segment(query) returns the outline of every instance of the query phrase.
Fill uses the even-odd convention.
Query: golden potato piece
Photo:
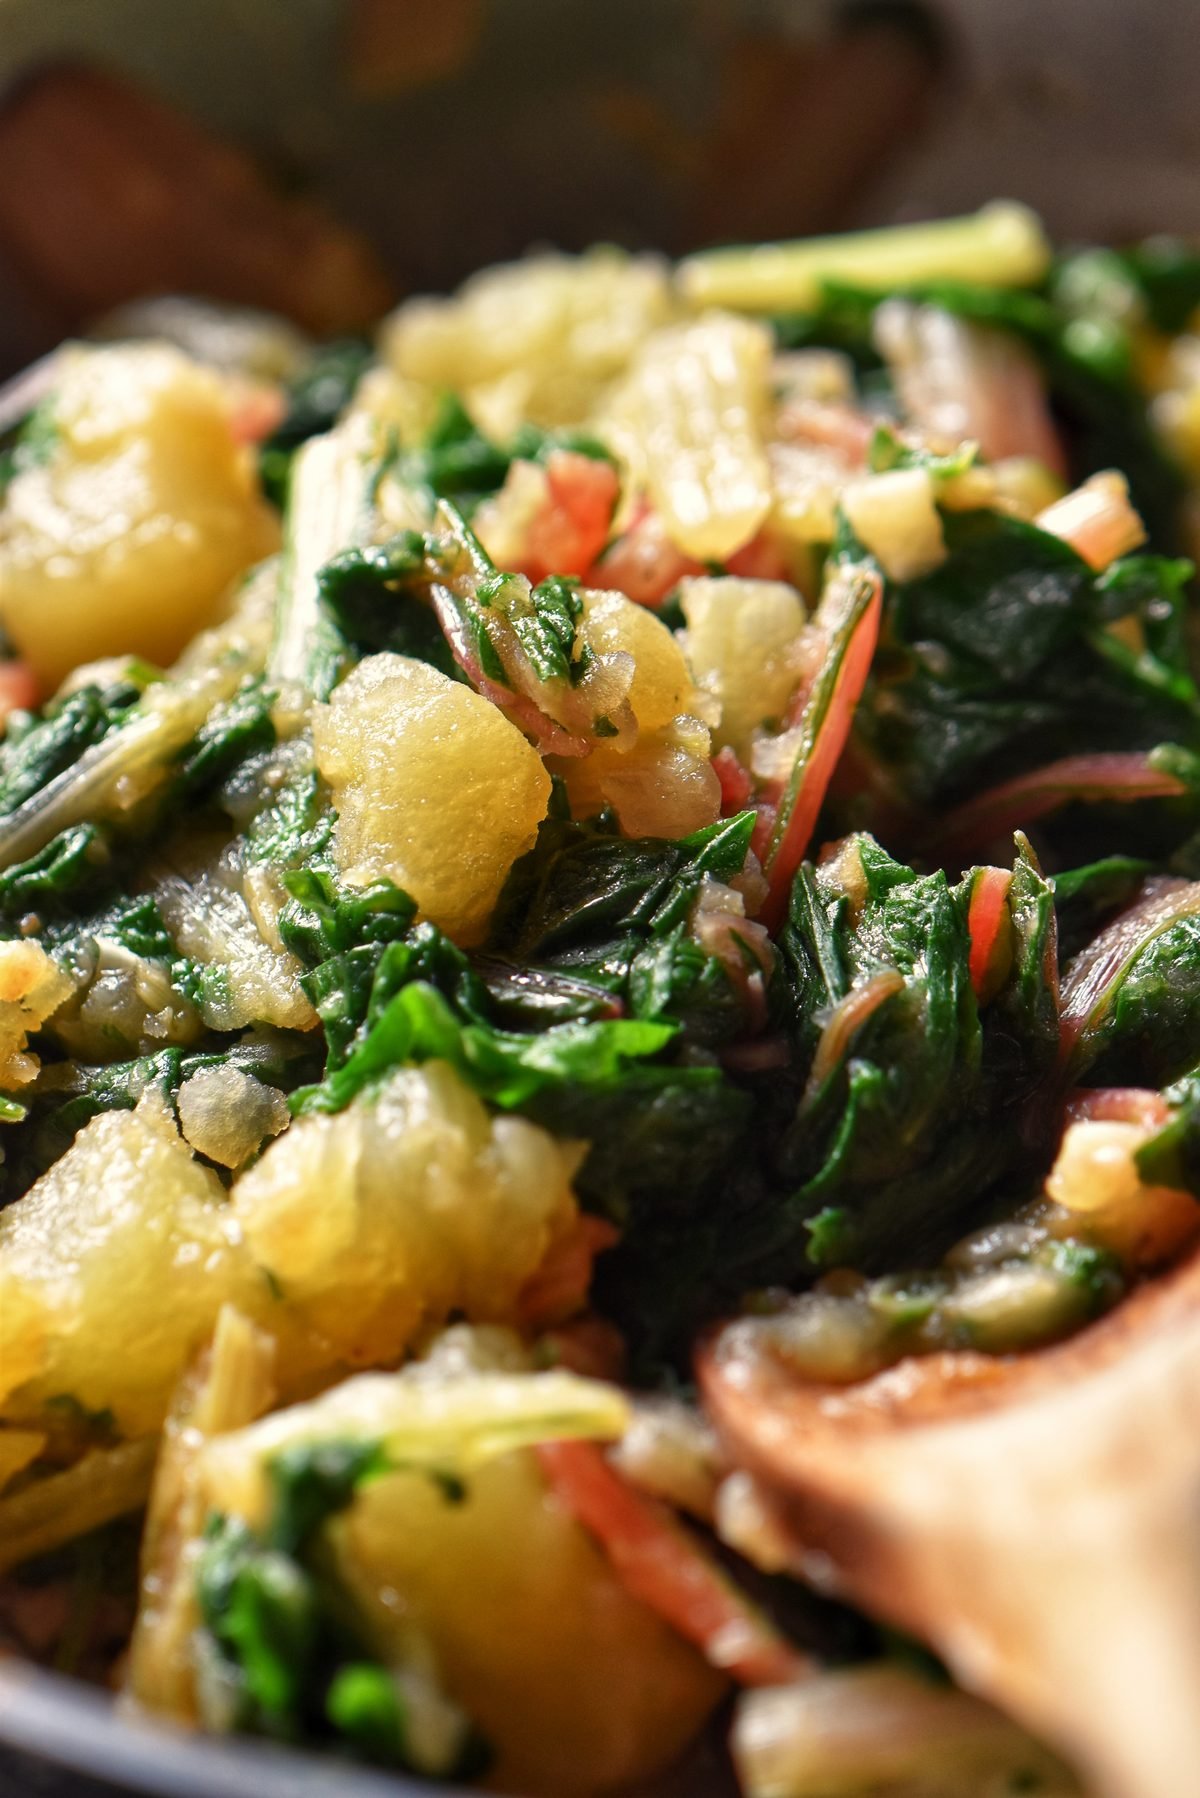
[[[289,1310],[326,1339],[340,1359],[359,1365],[386,1364],[405,1352],[420,1328],[457,1312],[480,1321],[506,1321],[515,1317],[520,1289],[577,1214],[570,1183],[580,1152],[521,1118],[490,1118],[481,1102],[447,1065],[433,1062],[392,1075],[373,1103],[358,1103],[337,1114],[300,1117],[234,1185],[232,1208],[256,1263],[268,1271]]]
[[[266,1284],[244,1255],[227,1197],[215,1173],[193,1160],[160,1096],[151,1089],[132,1112],[111,1112],[92,1119],[67,1151],[25,1196],[0,1213],[0,1393],[5,1417],[35,1421],[53,1400],[68,1396],[90,1411],[110,1410],[123,1433],[134,1436],[157,1429],[184,1361],[208,1332],[223,1300],[245,1293],[267,1300]],[[29,1344],[41,1335],[31,1378]]]
[[[540,255],[477,273],[450,299],[415,298],[401,305],[382,328],[381,347],[385,361],[402,377],[464,394],[473,416],[494,435],[507,436],[524,418],[548,427],[582,421],[648,335],[672,316],[674,307],[665,266],[656,257],[632,257],[611,248],[596,248],[581,256]]]
[[[49,419],[47,453],[23,466],[9,485],[0,519],[0,618],[17,648],[47,684],[54,684],[80,662],[128,652],[169,663],[196,631],[214,620],[232,578],[277,547],[277,527],[256,486],[252,462],[232,436],[228,400],[217,376],[163,343],[68,350]]]
[[[933,483],[927,469],[912,468],[865,476],[846,485],[841,495],[841,505],[855,533],[892,580],[907,581],[930,572],[946,560],[946,547]]]
[[[710,764],[710,732],[697,714],[706,707],[676,636],[647,608],[611,591],[586,592],[579,637],[599,657],[629,657],[634,672],[626,699],[637,729],[597,743],[586,758],[558,758],[551,766],[566,782],[575,816],[585,816],[611,805],[627,835],[677,838],[713,822],[720,812],[719,784]]]
[[[553,766],[566,780],[575,817],[593,815],[606,805],[613,807],[624,833],[632,837],[656,836],[677,839],[714,822],[720,813],[720,787],[709,758],[709,732],[699,720],[683,715],[658,731],[640,737],[628,752],[615,743],[600,743],[586,759],[557,761]]]
[[[428,1477],[398,1473],[363,1487],[352,1509],[331,1526],[337,1563],[383,1653],[402,1658],[414,1625],[431,1642],[446,1689],[476,1722],[498,1756],[491,1777],[502,1789],[556,1798],[612,1790],[667,1766],[697,1732],[724,1690],[724,1682],[694,1650],[624,1590],[596,1546],[546,1491],[534,1454],[524,1450],[488,1463],[469,1476],[464,1502],[452,1504]]]
[[[26,1052],[29,1034],[37,1031],[74,991],[73,983],[35,940],[11,940],[0,943],[0,1092],[24,1086],[35,1078],[39,1065],[37,1057]]]
[[[649,608],[635,603],[618,592],[588,591],[583,596],[583,612],[579,628],[579,640],[598,656],[621,653],[632,657],[634,673],[627,697],[640,733],[650,733],[695,707],[696,690],[685,656],[675,636]]]
[[[193,1150],[227,1168],[239,1168],[259,1149],[265,1138],[279,1135],[291,1121],[286,1095],[234,1066],[224,1065],[199,1069],[182,1083],[177,1097],[181,1132]]]
[[[415,899],[422,913],[462,945],[480,941],[513,861],[532,846],[550,795],[550,780],[536,751],[491,702],[422,662],[390,653],[367,657],[313,716],[317,765],[330,786],[339,816],[335,848],[346,879],[357,885],[388,876]]]
[[[698,577],[681,582],[680,600],[687,623],[686,648],[692,671],[700,687],[714,697],[720,705],[720,720],[712,735],[715,747],[731,746],[747,764],[756,732],[772,723],[776,728],[799,677],[798,652],[806,615],[801,597],[787,583],[734,577]]]
[[[621,387],[612,395],[608,416],[595,421],[636,479],[645,486],[673,544],[699,561],[724,560],[752,538],[772,508],[772,481],[764,436],[770,401],[771,332],[757,322],[715,312],[687,324],[660,330],[646,341]]]

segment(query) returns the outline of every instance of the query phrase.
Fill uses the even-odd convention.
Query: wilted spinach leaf
[[[921,877],[894,861],[868,836],[852,840],[859,867],[851,879],[804,864],[797,877],[782,945],[793,1001],[792,1034],[808,1080],[778,1149],[777,1170],[794,1188],[795,1227],[812,1222],[807,1259],[823,1265],[828,1257],[870,1269],[929,1261],[969,1226],[988,1190],[1011,1173],[1026,1155],[1018,1108],[1053,1062],[1058,1043],[1051,891],[1024,855],[1018,859],[1007,902],[1013,956],[1008,977],[981,1017],[968,973],[967,911],[971,882],[952,890],[942,873]],[[876,1003],[864,1010],[862,996],[874,992]]]
[[[30,717],[24,722],[14,719],[0,748],[0,814],[10,813],[80,758],[81,754],[120,724],[141,695],[139,689],[128,682],[105,688],[89,683],[62,700],[52,702],[39,717]]]
[[[260,477],[267,496],[281,509],[285,504],[292,456],[305,440],[331,429],[351,399],[360,378],[372,359],[373,351],[367,340],[345,339],[322,346],[288,386],[286,415],[262,445],[259,452]]]
[[[886,588],[884,634],[855,728],[896,792],[918,813],[934,812],[1020,773],[1087,751],[1148,750],[1169,740],[1191,749],[1200,748],[1200,703],[1184,645],[1184,566],[1152,558],[1130,558],[1097,577],[1068,545],[1029,524],[985,511],[945,517],[948,559],[931,574]],[[1130,649],[1127,636],[1140,637],[1141,649]]]

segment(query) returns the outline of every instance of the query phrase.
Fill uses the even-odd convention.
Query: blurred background
[[[276,307],[318,333],[359,328],[405,290],[445,288],[479,265],[549,242],[572,248],[600,239],[676,252],[704,243],[781,236],[971,209],[996,193],[1030,201],[1061,239],[1125,238],[1152,230],[1200,231],[1198,66],[1187,0],[883,0],[835,5],[826,0],[173,0],[0,0],[0,372],[8,373],[119,302],[145,292],[183,291]]]

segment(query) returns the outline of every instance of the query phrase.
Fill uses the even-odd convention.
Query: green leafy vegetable
[[[920,877],[888,857],[870,837],[851,840],[858,867],[844,886],[836,870],[800,869],[782,942],[793,1003],[792,1036],[809,1079],[779,1148],[778,1172],[795,1186],[794,1227],[812,1221],[807,1258],[875,1268],[931,1259],[970,1224],[987,1192],[1024,1162],[1019,1105],[1052,1065],[1058,1044],[1051,890],[1024,854],[1019,856],[1007,904],[1014,941],[1009,979],[981,1017],[968,973],[966,910],[971,881],[953,890],[942,874]],[[877,997],[867,1009],[863,993]]]
[[[216,1514],[209,1519],[196,1571],[196,1596],[216,1664],[210,1683],[215,1686],[224,1724],[286,1741],[323,1743],[385,1766],[404,1767],[438,1777],[462,1777],[482,1769],[486,1755],[477,1731],[438,1694],[440,1718],[448,1722],[431,1753],[428,1733],[409,1729],[403,1669],[392,1671],[374,1657],[349,1599],[321,1554],[321,1534],[328,1521],[348,1506],[363,1483],[387,1470],[387,1459],[376,1443],[336,1442],[312,1443],[281,1452],[269,1467],[274,1502],[269,1530],[261,1537],[240,1520]]]
[[[1068,960],[1088,943],[1111,917],[1133,901],[1147,876],[1154,871],[1154,863],[1134,857],[1115,854],[1084,866],[1056,874],[1053,881],[1060,948],[1064,960]]]
[[[104,832],[95,824],[80,824],[63,831],[32,857],[0,871],[0,915],[7,926],[16,926],[25,915],[32,914],[42,918],[76,913],[76,908],[86,903],[110,872],[112,856]]]
[[[531,590],[532,615],[514,611],[510,619],[514,632],[538,679],[542,681],[564,680],[573,683],[579,679],[586,665],[584,660],[571,660],[576,632],[583,608],[577,579],[552,575]]]
[[[249,679],[232,698],[216,706],[201,726],[182,759],[177,776],[176,799],[180,805],[194,806],[203,802],[247,757],[275,745],[276,735],[271,715],[272,696],[258,677]]]
[[[604,1087],[621,1078],[632,1061],[655,1056],[669,1046],[676,1033],[673,1026],[628,1019],[594,1023],[565,1022],[537,1035],[516,1035],[461,1021],[437,988],[420,979],[403,985],[373,1019],[369,1013],[364,1038],[320,1087],[295,1094],[294,1109],[336,1111],[398,1066],[434,1059],[447,1060],[477,1092],[502,1108],[514,1110],[551,1086]]]
[[[89,683],[59,702],[52,702],[40,718],[29,717],[22,728],[14,721],[0,747],[0,814],[11,813],[122,722],[139,696],[138,688],[124,684],[104,689]]]
[[[1123,932],[1119,952],[1104,960],[1102,982],[1080,982],[1077,963],[1068,967],[1064,993],[1068,1013],[1080,1026],[1073,1038],[1071,1073],[1095,1085],[1161,1086],[1182,1076],[1194,1063],[1200,1043],[1200,917],[1196,910],[1197,887],[1187,885],[1176,894],[1166,894],[1159,905],[1130,912],[1128,926],[1114,925]],[[1073,1000],[1077,985],[1088,997],[1085,1011]]]
[[[1007,777],[1089,750],[1148,750],[1170,739],[1189,749],[1200,747],[1200,701],[1184,649],[1184,565],[1135,557],[1096,577],[1068,545],[1028,524],[987,512],[946,516],[947,561],[930,575],[886,589],[884,634],[855,728],[894,791],[913,812],[934,812],[994,783],[998,769]],[[1112,627],[1118,622],[1143,644],[1136,652]]]
[[[513,460],[542,461],[556,448],[569,449],[599,460],[611,461],[611,453],[596,439],[578,432],[547,433],[525,424],[508,445],[501,445],[482,434],[457,396],[446,393],[441,402],[439,412],[422,445],[398,458],[398,471],[405,484],[424,494],[431,507],[437,499],[452,499],[467,518],[481,501],[502,487]]]
[[[321,347],[288,386],[286,415],[259,449],[260,477],[267,496],[280,508],[285,504],[292,459],[299,446],[310,438],[330,430],[346,408],[361,377],[372,359],[372,348],[366,340],[345,339]]]
[[[440,572],[442,559],[438,539],[408,530],[379,545],[346,550],[321,567],[317,579],[322,599],[343,636],[362,654],[390,651],[427,661],[449,677],[457,677],[458,670],[434,612],[412,589]]]

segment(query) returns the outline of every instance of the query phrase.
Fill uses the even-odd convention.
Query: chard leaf
[[[1064,1016],[1068,1020],[1072,1075],[1096,1085],[1160,1086],[1183,1075],[1195,1063],[1200,1041],[1200,886],[1194,884],[1166,890],[1154,901],[1136,903],[1065,969]]]
[[[368,1470],[341,1445],[331,1443],[313,1451],[285,1476],[285,1493],[299,1481],[306,1494],[297,1512],[285,1498],[284,1520],[308,1531],[299,1541],[287,1530],[288,1546],[261,1537],[242,1520],[215,1512],[209,1517],[196,1567],[195,1595],[215,1666],[209,1668],[210,1684],[220,1691],[220,1714],[211,1719],[214,1726],[235,1728],[283,1741],[323,1746],[384,1765],[450,1779],[483,1770],[487,1751],[466,1717],[437,1693],[438,1712],[448,1725],[434,1755],[410,1739],[403,1702],[403,1669],[392,1670],[374,1657],[352,1599],[318,1551],[319,1525],[349,1502]]]
[[[886,424],[878,424],[872,436],[867,453],[868,468],[875,473],[916,468],[925,469],[935,481],[952,479],[966,472],[978,459],[978,447],[970,443],[964,444],[949,454],[939,454],[923,447],[906,443],[892,427]]]
[[[549,433],[525,424],[507,445],[499,444],[481,432],[456,394],[444,394],[437,416],[421,446],[398,457],[398,472],[403,482],[424,495],[431,506],[439,499],[452,500],[468,519],[482,500],[500,489],[514,459],[543,462],[555,449],[567,449],[599,460],[612,461],[611,453],[596,439],[580,432]]]
[[[382,544],[346,550],[321,567],[317,578],[322,600],[342,634],[360,654],[390,651],[424,660],[451,678],[459,678],[457,668],[436,616],[413,589],[442,572],[439,541],[415,531],[404,531]]]
[[[331,842],[333,822],[316,770],[308,769],[284,783],[275,799],[253,818],[243,838],[245,859],[248,865],[273,865],[283,870],[295,870],[310,862],[321,863]]]
[[[264,688],[261,678],[250,678],[230,699],[218,704],[204,721],[184,755],[177,774],[176,802],[183,806],[199,806],[249,755],[273,747],[277,739],[271,713],[273,695]]]
[[[0,814],[11,813],[121,723],[138,697],[138,688],[123,685],[107,689],[91,684],[81,688],[62,701],[52,703],[39,719],[30,719],[23,729],[11,728],[0,748]]]
[[[286,500],[292,460],[298,448],[311,437],[330,431],[349,403],[360,378],[372,360],[373,348],[365,339],[344,339],[321,346],[287,386],[285,416],[259,449],[259,472],[265,493],[281,510]]]
[[[462,1022],[438,989],[421,979],[404,985],[390,998],[357,1047],[319,1087],[303,1089],[292,1097],[294,1111],[336,1111],[398,1067],[432,1059],[447,1060],[475,1091],[503,1109],[516,1109],[547,1088],[565,1085],[602,1088],[621,1078],[631,1062],[660,1054],[676,1036],[675,1026],[637,1020],[564,1024],[528,1037]]]
[[[359,1488],[367,1481],[388,1471],[389,1461],[381,1443],[360,1440],[322,1441],[288,1445],[273,1457],[268,1467],[273,1496],[270,1536],[271,1547],[289,1555],[299,1554],[311,1547],[316,1535],[328,1520],[348,1506]]]
[[[0,871],[0,915],[10,926],[30,912],[42,918],[59,916],[63,911],[74,912],[106,874],[111,862],[111,853],[103,832],[94,824],[78,824],[63,831],[32,857]]]
[[[513,630],[539,680],[573,682],[579,678],[584,663],[572,661],[576,630],[583,611],[578,579],[552,575],[531,590],[532,613],[514,610],[509,616]]]
[[[1169,740],[1187,749],[1200,748],[1200,702],[1186,655],[1182,565],[1150,557],[1131,558],[1097,578],[1070,547],[1031,525],[984,511],[946,516],[947,559],[938,569],[914,581],[888,584],[880,650],[856,720],[857,735],[909,808],[934,815],[994,784],[999,769],[1007,779],[1090,751],[1149,751]],[[1179,825],[1170,807],[1155,815],[1177,837]]]
[[[350,887],[330,872],[312,866],[289,873],[284,880],[292,899],[280,917],[280,934],[286,946],[310,968],[332,955],[369,943],[383,944],[403,937],[415,920],[416,903],[390,880],[383,879],[364,887]]]
[[[1143,859],[1122,855],[1114,855],[1056,874],[1053,881],[1059,940],[1064,959],[1069,960],[1095,936],[1099,928],[1135,898],[1147,876],[1153,872],[1154,864]]]
[[[869,837],[857,837],[842,854],[856,857],[855,873],[800,868],[781,945],[791,1000],[791,1031],[808,1080],[778,1146],[777,1175],[794,1186],[793,1238],[780,1238],[775,1249],[794,1274],[803,1252],[810,1264],[827,1265],[824,1256],[871,1270],[932,1260],[969,1225],[986,1193],[1022,1163],[1028,1152],[1019,1128],[1021,1104],[1053,1066],[1058,1039],[1052,893],[1022,845],[1006,900],[1013,950],[1008,977],[981,1016],[970,981],[967,918],[973,876],[952,889],[941,873],[921,877],[893,860]],[[862,1002],[874,989],[881,997],[870,1007]]]

